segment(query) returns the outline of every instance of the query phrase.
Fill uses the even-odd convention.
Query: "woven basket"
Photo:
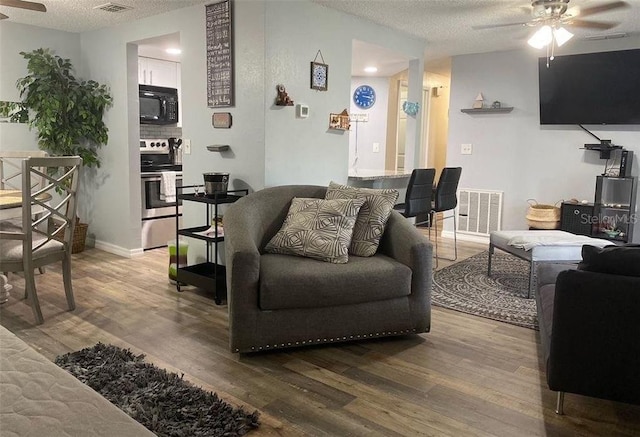
[[[76,222],[71,242],[72,246],[72,254],[81,253],[85,248],[86,238],[88,227],[88,223],[81,223],[77,217]],[[60,241],[63,241],[64,237],[63,235],[56,235],[54,238]]]
[[[527,222],[530,228],[548,230],[559,229],[560,225],[560,208],[555,205],[543,204],[538,203],[533,199],[528,199],[529,207],[526,216]]]

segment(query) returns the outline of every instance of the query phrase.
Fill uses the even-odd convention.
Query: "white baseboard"
[[[457,232],[456,236],[458,240],[479,243],[488,245],[490,241],[489,236],[475,235],[468,234]],[[442,231],[442,237],[447,238],[453,239],[454,235],[453,231]]]
[[[109,243],[97,240],[95,240],[94,247],[101,250],[120,256],[128,258],[133,258],[142,256],[144,252],[142,248],[132,249],[128,249]]]

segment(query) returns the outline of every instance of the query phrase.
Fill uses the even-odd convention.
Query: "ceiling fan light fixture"
[[[528,41],[529,45],[537,49],[540,49],[550,44],[553,39],[553,35],[551,27],[547,25],[543,26],[537,31],[534,34]]]
[[[574,35],[563,27],[559,27],[561,28],[557,28],[553,29],[553,36],[558,47],[562,46],[564,44],[571,39]]]

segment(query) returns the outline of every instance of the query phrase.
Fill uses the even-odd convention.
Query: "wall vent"
[[[502,201],[503,193],[499,191],[468,189],[459,189],[458,194],[457,222],[458,232],[475,235],[488,236],[491,232],[501,230]]]
[[[616,33],[604,34],[599,34],[584,36],[582,39],[590,41],[600,40],[615,39],[624,38],[628,36],[627,33],[621,32]]]
[[[133,9],[133,7],[110,2],[105,4],[93,7],[93,9],[97,9],[102,10],[107,12],[116,13],[124,11]]]

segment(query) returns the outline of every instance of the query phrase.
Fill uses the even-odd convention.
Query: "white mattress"
[[[68,436],[137,436],[151,436],[155,435],[89,387],[79,381],[70,374],[42,356],[5,328],[0,325],[0,433],[2,437],[25,436],[41,437]]]

